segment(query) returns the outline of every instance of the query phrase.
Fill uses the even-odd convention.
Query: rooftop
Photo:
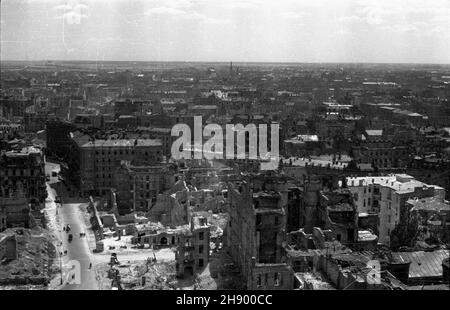
[[[366,134],[369,136],[382,136],[383,134],[383,130],[366,130]]]
[[[433,187],[435,190],[438,189],[442,190],[443,188],[436,185],[428,185],[422,182],[415,179],[411,176],[406,174],[391,174],[393,175],[379,176],[353,177],[347,177],[347,184],[349,187],[360,186],[367,186],[371,184],[378,185],[391,188],[400,194],[414,192],[414,189],[420,187]]]
[[[158,146],[162,146],[161,140],[157,139],[120,139],[116,140],[95,140],[94,142],[90,141],[82,145],[83,148],[104,147],[139,147]]]
[[[367,230],[359,230],[358,233],[358,242],[368,242],[377,240],[378,237],[371,232]]]
[[[449,250],[437,250],[439,251],[427,252],[422,251],[410,252],[393,252],[392,254],[394,258],[398,258],[404,261],[410,261],[409,278],[416,278],[437,277],[442,276],[442,263],[444,259],[449,257]]]
[[[448,202],[440,200],[439,198],[435,197],[427,197],[429,198],[414,199],[410,199],[406,202],[410,204],[414,207],[410,210],[413,211],[418,210],[431,211],[450,211],[450,205]]]

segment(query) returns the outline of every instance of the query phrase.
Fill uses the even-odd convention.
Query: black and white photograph
[[[95,291],[99,290],[142,291],[172,291],[147,296],[167,296],[166,307],[190,305],[205,308],[215,305],[281,305],[282,293],[294,302],[311,291],[446,291],[450,291],[450,0],[0,0],[0,291]]]

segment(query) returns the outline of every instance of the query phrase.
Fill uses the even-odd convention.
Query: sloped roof
[[[442,263],[444,259],[449,257],[449,250],[437,250],[439,251],[427,252],[422,251],[410,252],[402,252],[392,253],[393,257],[396,258],[411,262],[409,270],[409,278],[416,278],[437,277],[442,276]]]

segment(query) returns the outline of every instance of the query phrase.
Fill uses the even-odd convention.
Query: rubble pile
[[[51,279],[53,261],[55,254],[55,250],[48,232],[41,228],[28,229],[22,228],[17,228],[4,230],[0,235],[0,285],[47,285]]]
[[[126,264],[122,264],[115,267],[119,272],[120,283],[123,289],[128,290],[172,290],[176,288],[177,280],[176,282],[175,262],[154,262],[150,259],[146,261],[131,261]],[[106,277],[109,268],[106,265],[97,269],[104,275],[105,283],[102,285],[106,288],[109,288],[111,283],[110,277]]]

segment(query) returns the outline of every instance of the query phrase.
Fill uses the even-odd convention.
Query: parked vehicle
[[[73,235],[71,234],[69,234],[68,239],[68,240],[70,243],[73,239]]]

